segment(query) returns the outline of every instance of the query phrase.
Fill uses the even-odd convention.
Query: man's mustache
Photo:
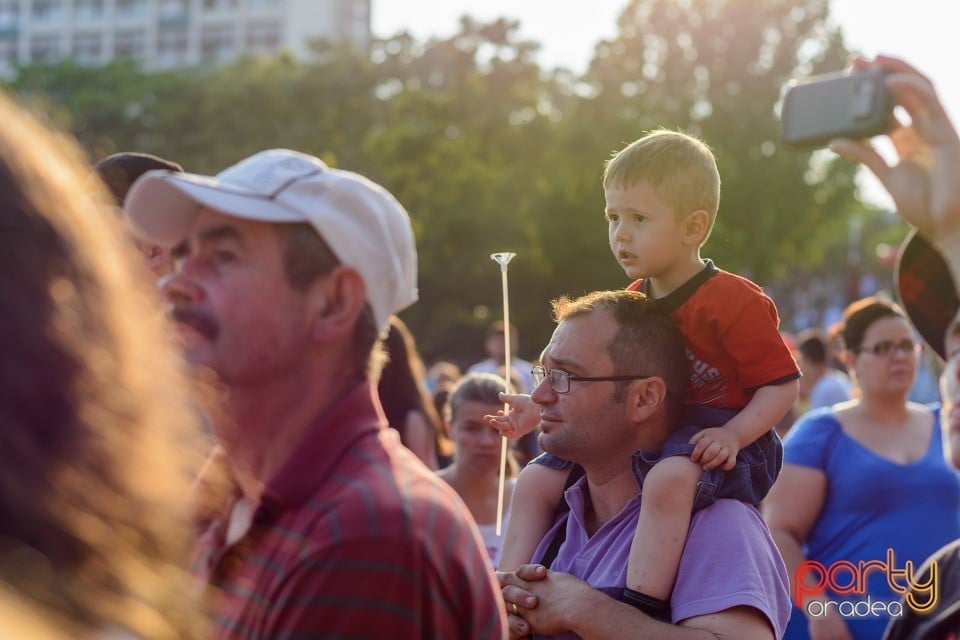
[[[168,311],[168,315],[174,322],[185,324],[196,330],[207,339],[212,341],[216,338],[220,331],[219,326],[213,318],[194,309],[182,307],[174,307]]]

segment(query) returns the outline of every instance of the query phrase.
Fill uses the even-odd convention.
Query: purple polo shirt
[[[784,563],[760,514],[751,506],[735,500],[719,500],[709,507],[697,512],[693,517],[679,567],[677,580],[671,598],[673,624],[692,617],[714,613],[738,606],[751,606],[766,616],[777,638],[782,637],[790,614],[789,583]],[[570,507],[569,515],[564,515],[543,539],[534,556],[541,559],[559,527],[566,527],[567,535],[550,569],[577,576],[618,601],[625,586],[627,564],[641,504],[640,495],[630,500],[619,513],[606,523],[590,538],[587,534],[583,519],[586,482],[585,476],[566,491],[565,498]],[[576,634],[562,634],[554,638],[577,638]]]
[[[457,495],[401,445],[396,433],[388,429],[370,384],[361,383],[320,416],[296,452],[269,483],[247,534],[232,547],[224,547],[224,521],[216,522],[201,536],[194,558],[193,572],[214,589],[207,589],[218,638],[360,637],[369,638],[454,638],[505,639],[506,621],[500,592],[469,513]]]

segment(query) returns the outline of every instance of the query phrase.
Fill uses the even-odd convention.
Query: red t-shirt
[[[708,259],[704,269],[676,290],[659,300],[678,327],[686,347],[691,373],[683,403],[739,410],[746,406],[758,388],[783,383],[800,377],[799,368],[779,331],[779,317],[774,303],[756,284],[742,277],[718,269]],[[645,291],[645,280],[637,280],[628,286],[628,290]]]

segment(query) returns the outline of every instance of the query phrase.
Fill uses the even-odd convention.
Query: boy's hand
[[[499,393],[499,399],[510,406],[511,410],[506,414],[502,411],[498,411],[497,415],[490,415],[484,416],[485,422],[499,431],[501,435],[510,438],[518,438],[535,429],[539,423],[539,415],[536,405],[528,394],[511,394]]]
[[[736,463],[736,459],[740,446],[735,434],[731,430],[723,428],[706,428],[695,434],[688,443],[697,445],[691,455],[692,461],[701,465],[705,472],[718,467],[722,470],[729,471],[733,469]]]

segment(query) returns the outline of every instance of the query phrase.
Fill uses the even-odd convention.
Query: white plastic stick
[[[514,253],[503,252],[491,254],[491,259],[498,263],[501,269],[502,283],[505,361],[505,389],[507,394],[513,394],[511,378],[512,363],[511,342],[511,327],[509,317],[508,275],[508,264],[517,255]],[[501,536],[505,481],[505,475],[508,447],[508,439],[502,435],[500,462],[500,469],[496,524],[496,535]],[[504,403],[504,413],[509,412],[509,404]]]

